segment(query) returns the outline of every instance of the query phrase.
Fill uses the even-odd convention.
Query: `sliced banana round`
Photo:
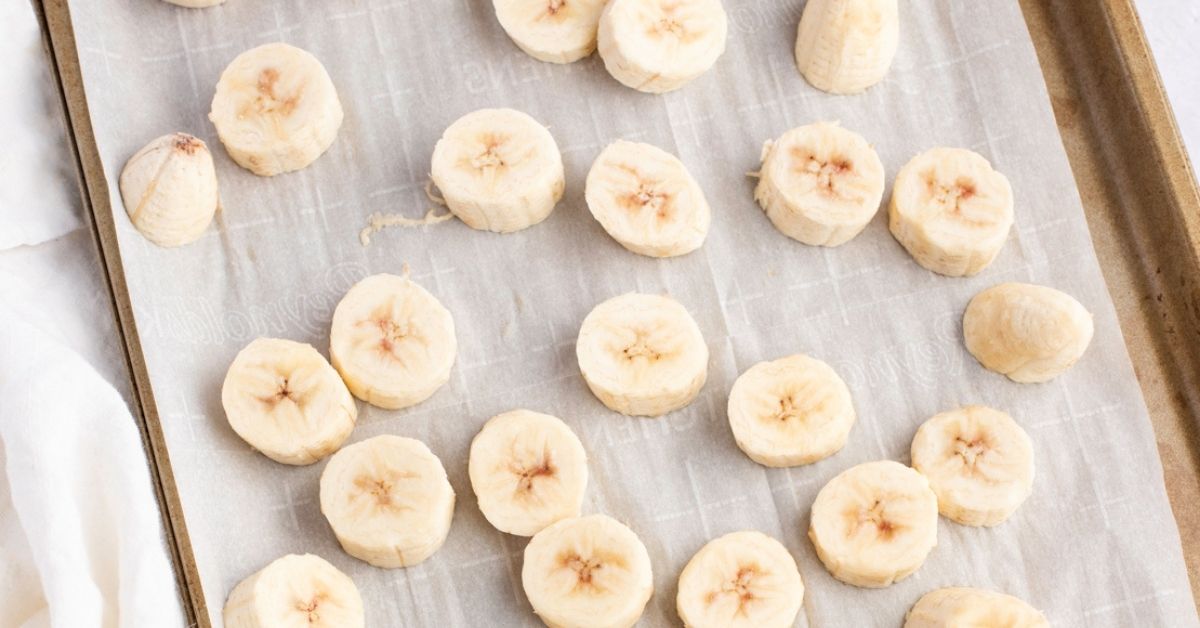
[[[969,276],[978,273],[991,263],[1003,247],[1013,223],[1013,193],[1006,176],[994,170],[984,157],[967,149],[951,148],[934,148],[912,158],[897,174],[889,206],[889,226],[894,237],[912,256],[917,263],[929,270],[947,276]]]
[[[492,0],[498,21],[514,43],[526,53],[538,60],[554,63],[570,63],[588,56],[595,50],[599,20],[606,0]]]
[[[863,91],[879,82],[887,73],[898,49],[899,37],[898,0],[811,0],[805,5],[799,25],[795,50],[795,57],[798,68],[807,81],[816,88],[835,94],[851,94]]]
[[[457,343],[453,318],[443,305],[425,289],[406,277],[379,273],[366,278],[354,285],[337,305],[332,319],[330,352],[332,364],[341,375],[349,389],[356,397],[381,408],[398,409],[421,403],[448,381],[456,357]]]
[[[652,145],[621,140],[609,145],[595,160],[586,179],[586,201],[593,216],[613,238],[630,251],[652,257],[667,257],[683,255],[698,249],[706,238],[711,221],[711,210],[700,187],[679,159],[665,151]]]
[[[737,444],[754,461],[770,467],[786,467],[813,463],[834,454],[843,447],[856,418],[850,393],[845,383],[827,363],[804,355],[794,355],[776,360],[755,364],[738,377],[731,390],[728,402],[728,419]]]
[[[584,379],[595,396],[610,409],[631,416],[659,416],[686,406],[696,397],[707,379],[708,348],[695,321],[681,304],[666,296],[629,293],[608,300],[596,306],[583,321],[576,343],[577,359]]]
[[[301,555],[290,554],[280,558],[240,582],[230,593],[223,610],[223,621],[226,628],[302,627],[307,628],[362,628],[365,624],[364,606],[360,593],[353,580],[321,557],[309,554]]]
[[[1020,599],[1013,596],[983,589],[958,587],[936,589],[922,596],[906,615],[904,628],[1049,628],[1050,624],[1044,615]]]
[[[353,430],[357,417],[357,407],[341,378],[320,353],[310,345],[285,339],[260,338],[253,341],[239,352],[228,370],[222,388],[222,404],[230,425],[238,435],[253,447],[277,462],[295,465],[311,464],[337,450]]]
[[[301,169],[311,164],[333,144],[343,120],[344,113],[333,83],[324,66],[311,53],[284,43],[270,43],[251,49],[237,56],[223,72],[217,84],[209,115],[230,157],[241,166],[260,176],[271,176]]]
[[[994,526],[1007,519],[1031,494],[1034,475],[1033,445],[1028,435],[1008,414],[988,407],[973,405],[938,414],[920,426],[912,443],[911,452],[913,467],[928,478],[930,485],[937,497],[939,510],[943,516],[961,524],[976,526]]]
[[[425,560],[442,546],[450,529],[455,501],[455,495],[440,461],[421,441],[392,435],[381,435],[347,446],[331,457],[320,477],[320,507],[344,550],[352,556],[378,567],[393,568],[412,566]]]
[[[163,247],[179,246],[197,240],[207,228],[220,204],[217,179],[211,153],[204,141],[185,133],[175,133],[157,138],[139,150],[126,162],[118,181],[124,206],[133,225],[149,240]]]
[[[579,516],[588,479],[587,457],[583,445],[571,429],[558,417],[520,409],[497,415],[488,421],[472,442],[469,457],[469,477],[481,510],[488,521],[500,531],[521,536],[532,536],[547,526],[563,519]]]
[[[755,198],[777,229],[786,235],[805,244],[817,246],[838,246],[852,239],[866,227],[880,207],[885,184],[883,166],[877,153],[863,137],[834,123],[822,122],[794,128],[775,140],[764,145],[760,178],[755,190]]]
[[[450,211],[471,228],[503,233],[518,231],[543,221],[552,211],[564,193],[565,177],[561,154],[549,130],[527,114],[510,109],[482,109],[462,116],[447,128],[436,145],[432,157],[431,178],[441,192]]]
[[[678,89],[707,71],[724,52],[728,26],[727,16],[720,0],[610,0],[601,16],[598,34],[598,49],[608,71],[615,79],[627,86],[644,92],[661,93]]]
[[[773,538],[757,531],[742,531],[725,535],[709,542],[694,555],[679,576],[676,610],[687,628],[791,628],[803,604],[804,587],[796,562],[784,546]]]
[[[836,476],[820,490],[812,507],[809,535],[818,556],[832,576],[845,583],[866,588],[882,588],[904,579],[919,568],[937,542],[938,504],[926,478],[915,470],[893,461],[878,461],[856,465]]]
[[[552,628],[628,628],[637,622],[653,592],[651,564],[647,550],[635,533],[623,524],[605,515],[593,515],[559,521],[538,532],[526,546],[522,571],[523,588],[534,611],[545,624]]]
[[[1005,375],[1014,381],[1022,383],[1038,383],[1048,381],[1067,370],[1079,360],[1089,345],[1094,333],[1093,317],[1083,305],[1067,294],[1047,287],[1021,283],[1003,283],[980,292],[968,304],[963,319],[963,331],[966,348],[985,368]]]

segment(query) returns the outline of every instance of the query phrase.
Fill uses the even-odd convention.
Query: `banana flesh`
[[[1048,287],[1019,283],[1004,283],[980,292],[969,303],[963,316],[963,331],[966,348],[985,368],[1003,374],[1018,383],[1039,383],[1048,381],[1069,369],[1083,356],[1094,334],[1093,318],[1083,305],[1069,295]]]

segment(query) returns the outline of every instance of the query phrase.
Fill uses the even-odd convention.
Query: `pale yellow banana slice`
[[[528,54],[538,60],[554,63],[569,63],[586,57],[595,50],[600,16],[606,0],[492,0],[498,21],[515,44]]]
[[[387,274],[378,274],[363,279],[350,289],[339,303],[333,315],[330,335],[332,363],[355,396],[375,406],[390,409],[404,408],[424,401],[449,380],[457,350],[454,321],[448,310],[424,288],[405,277]]]
[[[937,499],[941,515],[961,524],[976,526],[994,526],[1006,520],[1031,494],[1034,475],[1033,444],[1025,432],[1007,413],[976,404],[936,415],[920,426],[912,442],[911,453],[913,467],[927,477]]]
[[[343,120],[344,114],[333,83],[324,66],[311,53],[284,43],[270,43],[243,52],[230,63],[219,79],[209,115],[230,157],[241,166],[260,176],[271,176],[301,169],[311,164],[333,144]]]
[[[299,555],[291,554],[276,560],[238,584],[229,595],[223,610],[224,628],[362,628],[365,624],[364,606],[359,590],[351,579],[324,559],[314,555]]]
[[[449,210],[471,228],[503,233],[519,231],[546,219],[564,194],[565,178],[561,154],[550,131],[527,114],[510,109],[482,109],[462,116],[447,128],[435,147],[432,158],[431,176],[444,198]]]
[[[1049,628],[1050,624],[1044,615],[1019,598],[992,591],[974,588],[953,587],[934,590],[922,596],[906,615],[904,628]]]
[[[564,422],[556,417],[527,410],[515,410],[495,416],[488,421],[472,442],[469,457],[469,477],[481,511],[490,524],[503,532],[521,536],[532,536],[547,526],[560,520],[579,516],[588,479],[587,457],[581,441]]]
[[[1065,371],[1077,362],[1090,344],[1094,331],[1092,315],[1077,300],[1066,294],[1048,287],[1019,283],[1004,283],[985,290],[976,295],[967,306],[963,319],[963,331],[966,348],[985,368],[1005,375],[1014,381],[1022,383],[1038,383],[1048,381]]]
[[[687,254],[699,248],[706,238],[711,221],[711,210],[699,185],[678,158],[652,145],[621,140],[610,145],[597,157],[586,179],[586,201],[593,216],[615,240],[630,251],[652,257],[669,257]]]
[[[856,465],[836,476],[821,489],[812,507],[809,536],[822,563],[835,578],[848,584],[870,588],[886,587],[907,577],[920,567],[937,542],[938,507],[937,499],[926,478],[915,470],[893,461],[879,461]]]
[[[889,206],[889,223],[892,234],[920,265],[929,270],[946,276],[967,276],[976,274],[989,265],[1002,249],[1013,223],[1013,192],[1006,177],[993,169],[986,159],[970,150],[955,148],[934,148],[912,158],[897,174]]]
[[[644,92],[661,93],[678,89],[707,71],[724,52],[728,26],[727,16],[720,0],[610,0],[601,16],[598,34],[598,49],[608,71],[615,79],[627,86]]]
[[[696,397],[707,378],[708,349],[695,321],[683,306],[667,296],[629,293],[608,300],[596,306],[583,321],[576,343],[577,359],[585,381],[595,396],[609,408],[623,414],[637,416],[659,416],[686,406]]]
[[[605,515],[590,516],[562,520],[538,532],[526,546],[522,571],[522,585],[535,614],[550,628],[628,628],[637,622],[653,592],[651,564],[647,550],[635,533],[624,525]]]
[[[791,628],[803,604],[804,587],[796,562],[784,546],[773,538],[757,531],[742,531],[725,535],[709,542],[692,557],[678,578],[677,611],[687,628]]]
[[[863,91],[879,82],[888,72],[898,48],[899,38],[898,0],[811,0],[805,5],[798,29],[795,51],[796,62],[799,70],[809,83],[821,90],[836,94],[850,94]]]
[[[794,128],[776,140],[764,145],[759,182],[755,190],[755,198],[777,229],[786,235],[805,244],[817,246],[838,246],[857,236],[876,214],[881,204],[885,184],[883,166],[876,152],[863,137],[834,123],[822,122]]]
[[[808,464],[828,457],[843,448],[856,417],[849,390],[844,382],[827,363],[804,355],[794,355],[785,358],[756,364],[739,376],[732,387],[728,402],[728,419],[737,444],[750,458],[763,465],[774,467],[785,467]]]
[[[337,450],[350,434],[356,423],[357,409],[354,401],[338,374],[318,351],[306,344],[282,339],[258,338],[240,351],[229,368],[222,389],[222,404],[231,427],[246,442],[272,459],[285,464],[302,465],[310,464]]]
[[[133,225],[149,240],[161,246],[172,247],[189,243],[200,237],[207,228],[220,204],[217,180],[212,156],[204,141],[185,133],[176,133],[159,137],[138,151],[127,161],[120,175],[119,186],[125,208]]]
[[[320,507],[343,548],[348,554],[378,567],[393,568],[412,566],[425,560],[441,547],[449,532],[456,497],[440,461],[421,441],[392,435],[382,435],[347,446],[332,456],[322,473],[320,481]]]

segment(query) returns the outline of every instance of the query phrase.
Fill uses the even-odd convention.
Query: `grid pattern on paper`
[[[194,12],[153,0],[71,0],[93,122],[112,190],[123,161],[151,137],[180,129],[198,134],[214,148],[225,209],[200,242],[167,251],[148,244],[119,216],[120,243],[139,328],[209,606],[217,623],[223,598],[237,581],[285,552],[317,552],[351,575],[364,592],[370,626],[538,626],[520,588],[522,540],[495,532],[479,514],[466,475],[467,448],[478,427],[492,414],[522,406],[560,415],[582,436],[592,472],[585,508],[626,521],[645,541],[653,560],[656,590],[641,625],[674,625],[675,576],[706,539],[737,529],[756,528],[780,539],[796,556],[808,589],[800,626],[895,626],[919,595],[940,586],[969,585],[1006,590],[1043,609],[1056,626],[1198,625],[1149,422],[1086,230],[1086,223],[1019,7],[1008,0],[912,0],[901,3],[905,36],[895,65],[885,82],[858,97],[831,97],[804,84],[790,59],[801,0],[725,0],[731,26],[727,52],[712,71],[677,93],[642,95],[615,84],[595,57],[564,67],[527,58],[504,37],[486,0],[230,0],[222,7]],[[283,336],[327,347],[329,313],[346,289],[365,274],[398,270],[403,264],[455,314],[460,352],[451,382],[426,403],[404,412],[362,409],[353,440],[391,432],[425,440],[447,467],[459,500],[449,541],[431,560],[408,570],[374,570],[342,553],[318,510],[317,483],[322,465],[286,469],[253,452],[227,428],[218,397],[224,371],[238,349],[257,335]],[[853,242],[832,251],[802,246],[776,233],[751,198],[761,141],[815,120],[837,120],[875,143],[890,177],[915,152],[937,145],[972,147],[1010,177],[1017,195],[1017,227],[996,263],[975,279],[943,279],[918,268],[888,234],[884,212]],[[825,481],[854,463],[883,458],[905,461],[915,427],[930,415],[966,402],[1007,409],[1032,434],[1039,469],[1033,495],[1009,523],[988,531],[941,522],[938,547],[916,575],[886,590],[866,591],[839,584],[823,570],[805,536],[809,505]],[[356,233],[376,210],[421,217],[430,152],[443,128],[464,112],[487,106],[516,106],[549,125],[562,150],[568,173],[567,195],[546,223],[506,237],[472,231],[457,222],[378,234],[370,248],[360,247]],[[331,151],[306,170],[266,181],[237,168],[224,154],[206,117],[212,88],[224,66],[240,51],[273,40],[302,46],[327,64],[348,115]],[[671,293],[695,315],[712,349],[709,383],[692,406],[656,421],[611,414],[591,397],[576,372],[573,345],[579,323],[594,303],[629,290]],[[755,362],[797,352],[824,358],[849,382],[859,417],[846,449],[830,459],[800,469],[764,469],[745,458],[732,442],[723,412],[735,376]],[[705,248],[682,259],[654,260],[626,253],[590,218],[583,200],[583,178],[595,154],[616,137],[653,143],[680,156],[703,186],[716,215]],[[1031,281],[1065,290],[1095,313],[1097,337],[1080,365],[1049,385],[1020,386],[980,369],[961,346],[959,317],[971,294],[1006,280]]]

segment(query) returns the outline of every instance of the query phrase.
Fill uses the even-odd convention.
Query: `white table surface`
[[[86,225],[46,242],[0,250],[0,302],[28,315],[38,327],[77,347],[80,353],[128,398],[125,369],[95,246]],[[1137,4],[1193,163],[1200,157],[1200,28],[1200,0],[1140,0]],[[48,204],[45,211],[68,215],[80,212],[74,180],[67,178],[61,140],[49,131],[46,146],[16,146],[7,148],[9,159],[0,159],[0,192],[31,179],[25,161],[34,161],[38,166],[34,184],[23,187],[42,191],[34,197],[0,193],[0,235],[11,231],[15,205],[32,202]],[[20,70],[20,63],[0,69],[0,79],[8,90],[15,84],[21,86],[2,95],[0,105],[7,115],[0,117],[0,137],[30,137],[29,127],[44,128],[45,120],[36,118],[47,102],[53,104],[45,77]],[[20,43],[32,41],[33,15],[16,16],[25,7],[9,5],[1,11],[0,40],[28,56],[38,55],[37,47]],[[15,149],[27,149],[18,160]]]

